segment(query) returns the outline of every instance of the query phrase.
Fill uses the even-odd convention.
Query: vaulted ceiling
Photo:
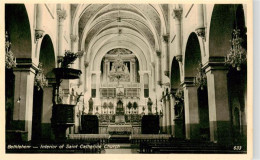
[[[101,48],[109,45],[111,50],[112,49],[118,47],[122,48],[133,45],[133,48],[137,48],[143,53],[140,53],[139,57],[145,57],[146,64],[149,64],[154,61],[154,57],[155,51],[161,49],[161,36],[167,33],[168,5],[148,4],[71,4],[72,28],[72,33],[79,36],[79,43],[78,50],[84,50],[86,54],[84,59],[95,59],[100,50],[110,50]],[[113,43],[113,46],[108,43]]]

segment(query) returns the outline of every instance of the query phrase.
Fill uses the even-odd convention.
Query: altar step
[[[129,136],[130,135],[111,135],[110,140],[109,138],[109,143],[130,143]]]

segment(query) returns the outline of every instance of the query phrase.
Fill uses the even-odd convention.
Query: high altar
[[[143,115],[148,113],[147,105],[146,104],[148,100],[149,94],[149,74],[142,71],[140,71],[139,62],[136,56],[129,50],[120,48],[109,50],[109,52],[103,57],[101,64],[101,71],[100,75],[92,75],[91,94],[91,100],[93,97],[93,110],[91,114],[97,115],[99,120],[99,133],[102,134],[110,133],[113,134],[136,134],[141,133],[141,120]]]

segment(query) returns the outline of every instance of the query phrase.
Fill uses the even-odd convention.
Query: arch
[[[199,67],[199,63],[201,63],[201,52],[200,47],[199,40],[197,36],[194,32],[192,32],[189,37],[187,43],[185,52],[184,63],[184,77],[195,77],[197,72],[198,72],[197,69]]]
[[[55,78],[55,76],[53,72],[52,71],[54,67],[55,69],[55,54],[53,44],[51,39],[49,35],[46,34],[43,38],[42,41],[40,48],[39,62],[42,63],[44,71],[44,75],[45,74],[47,78]]]
[[[174,89],[178,88],[180,85],[180,81],[181,83],[180,78],[180,72],[179,63],[176,59],[175,56],[172,61],[171,72],[171,88]]]
[[[148,62],[153,61],[154,59],[154,54],[149,54],[152,53],[151,48],[151,47],[140,38],[142,36],[137,35],[130,30],[126,29],[123,30],[124,34],[119,36],[118,33],[114,33],[116,32],[115,27],[114,29],[110,29],[108,32],[112,34],[106,34],[104,33],[96,37],[95,38],[95,42],[94,44],[90,43],[91,47],[86,51],[85,60],[90,59],[96,51],[97,50],[102,47],[107,43],[111,42],[112,41],[121,41],[122,45],[124,43],[129,43],[125,40],[130,41],[128,42],[135,45],[133,46],[139,47],[139,48],[143,53],[139,56],[144,56]],[[132,33],[134,34],[132,36],[131,32]],[[130,34],[128,34],[129,32]]]
[[[32,41],[30,23],[26,8],[24,4],[6,4],[5,7],[5,29],[9,34],[10,41],[12,42],[12,50],[16,58],[32,58]]]
[[[243,31],[241,32],[246,32],[246,29],[244,28],[245,24],[245,18],[244,14],[243,7],[241,4],[237,5],[226,4],[223,4],[219,5],[214,5],[214,6],[211,18],[209,33],[209,56],[227,56],[225,55],[229,52],[231,45],[230,41],[232,38],[232,31],[237,27]]]
[[[140,70],[146,70],[147,66],[148,68],[147,63],[148,63],[143,54],[141,49],[138,47],[129,42],[130,43],[124,43],[118,44],[117,41],[114,41],[103,45],[102,48],[101,48],[92,54],[97,56],[92,56],[89,61],[94,63],[90,63],[90,67],[89,68],[94,71],[98,69],[96,68],[99,68],[101,61],[101,60],[106,53],[110,50],[116,48],[125,48],[131,50],[136,56],[138,60],[141,65],[140,66]]]

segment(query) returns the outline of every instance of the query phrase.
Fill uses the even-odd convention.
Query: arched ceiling
[[[156,4],[108,4],[71,4],[72,29],[72,33],[79,36],[79,42],[78,46],[79,50],[84,50],[86,54],[85,57],[88,57],[90,59],[95,59],[95,55],[90,51],[94,50],[98,50],[101,48],[93,48],[101,45],[96,45],[97,41],[100,44],[106,44],[113,39],[113,44],[120,39],[116,40],[115,35],[121,34],[128,39],[127,41],[119,40],[122,42],[119,43],[129,43],[122,45],[131,46],[131,43],[136,45],[136,47],[140,48],[146,51],[144,55],[144,59],[149,66],[154,60],[155,55],[155,50],[161,50],[161,36],[167,32],[168,5],[164,4],[160,5]],[[136,40],[141,40],[139,41],[143,43],[136,43]],[[121,31],[119,34],[119,29]],[[144,49],[142,48],[147,47]]]

